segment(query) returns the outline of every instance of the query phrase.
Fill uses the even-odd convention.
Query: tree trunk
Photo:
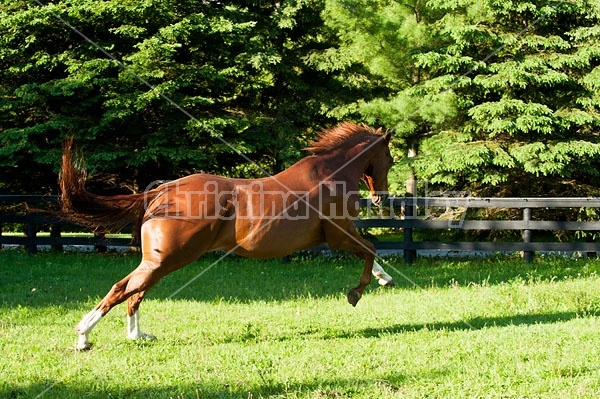
[[[417,178],[414,173],[412,166],[410,166],[410,173],[409,177],[406,182],[406,196],[410,197],[411,196],[417,196]],[[408,142],[408,146],[407,156],[409,159],[409,166],[411,160],[417,156],[418,149],[418,145],[416,139],[412,139]]]

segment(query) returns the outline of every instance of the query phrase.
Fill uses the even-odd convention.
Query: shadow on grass
[[[370,392],[374,394],[395,392],[412,379],[416,380],[417,376],[410,376],[400,373],[395,373],[383,379],[332,379],[316,380],[303,383],[282,383],[278,381],[264,381],[260,384],[249,384],[242,382],[221,385],[213,384],[189,384],[182,383],[170,385],[161,384],[152,387],[136,388],[102,389],[91,383],[79,382],[73,382],[69,384],[59,381],[50,381],[15,387],[0,387],[0,398],[7,399],[36,398],[53,399],[96,398],[100,399],[111,398],[141,398],[148,399],[179,398],[197,398],[226,399],[276,397],[300,396],[326,398],[342,398],[351,397],[358,392],[363,391]],[[446,374],[442,371],[433,369],[425,375],[418,376],[419,379],[428,379],[433,380]]]
[[[324,331],[315,329],[297,332],[298,336],[286,334],[278,336],[265,336],[234,334],[222,337],[222,343],[245,343],[249,341],[258,342],[278,341],[282,342],[297,339],[300,335],[303,339],[311,340],[351,339],[360,338],[378,338],[416,332],[443,332],[476,331],[491,328],[496,328],[541,325],[565,322],[576,319],[583,316],[575,312],[559,312],[555,313],[544,313],[506,316],[502,317],[480,317],[452,322],[411,323],[405,324],[393,324],[378,328],[331,330]],[[191,343],[186,341],[185,346]]]
[[[352,338],[357,337],[375,338],[387,335],[401,334],[411,332],[434,331],[474,331],[487,328],[517,326],[537,325],[550,324],[569,321],[581,317],[575,312],[559,312],[555,313],[542,313],[534,314],[514,315],[502,317],[481,317],[453,322],[406,324],[398,324],[389,326],[382,328],[368,328],[347,333],[340,334],[337,338]]]

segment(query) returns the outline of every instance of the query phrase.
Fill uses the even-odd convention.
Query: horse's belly
[[[256,258],[269,258],[286,256],[294,252],[312,247],[325,241],[320,227],[320,223],[316,223],[308,221],[286,221],[283,224],[276,221],[269,224],[264,224],[259,226],[245,225],[238,223],[236,227],[236,243],[233,252],[239,255]]]

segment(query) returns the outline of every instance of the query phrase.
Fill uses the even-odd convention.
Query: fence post
[[[528,243],[532,242],[532,232],[529,228],[522,231],[523,242]],[[534,251],[524,251],[523,256],[526,263],[532,263],[534,255]],[[523,208],[523,221],[527,223],[531,220],[531,208]]]
[[[60,242],[62,229],[60,225],[52,224],[50,226],[51,248],[52,251],[56,251],[58,252],[63,251],[63,246]]]
[[[33,255],[37,253],[36,237],[37,233],[37,227],[35,223],[31,222],[30,222],[26,224],[26,237],[28,238],[27,242],[28,242],[26,246],[30,255]]]
[[[100,253],[106,253],[107,251],[107,246],[103,244],[97,243],[95,243],[94,246],[95,251],[99,252]],[[105,233],[103,232],[94,232],[94,238],[97,239],[104,239],[105,237]]]
[[[407,248],[409,244],[413,242],[413,228],[404,228],[404,241],[405,245],[404,254],[404,259],[406,264],[412,264],[416,255],[416,251],[412,249]],[[404,214],[406,220],[412,220],[414,213],[414,206],[413,202],[414,198],[405,198],[405,210]]]
[[[597,252],[593,252],[587,252],[586,255],[588,259],[596,259],[597,257]],[[593,237],[591,235],[587,234],[586,237],[586,242],[590,243],[594,243],[595,241]],[[0,229],[0,233],[1,235],[1,231]]]

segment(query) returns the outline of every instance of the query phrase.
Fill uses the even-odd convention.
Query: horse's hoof
[[[136,332],[138,333],[128,334],[128,338],[131,340],[155,340],[157,339],[154,335],[141,332]]]
[[[92,343],[88,343],[90,342],[83,344],[78,344],[75,348],[75,349],[77,352],[81,352],[90,351],[92,348]]]
[[[157,340],[156,336],[155,336],[151,334],[144,333],[140,333],[140,335],[136,338],[138,339],[145,340],[149,340],[154,341],[152,340]]]
[[[349,291],[347,295],[347,299],[350,304],[355,307],[362,296],[360,292],[359,292],[355,289],[353,289]]]
[[[92,344],[88,340],[88,334],[79,334],[77,344],[75,348],[76,351],[88,351],[92,348]]]
[[[389,280],[391,281],[388,281],[384,284],[381,286],[388,287],[396,287],[396,284],[394,280]]]

